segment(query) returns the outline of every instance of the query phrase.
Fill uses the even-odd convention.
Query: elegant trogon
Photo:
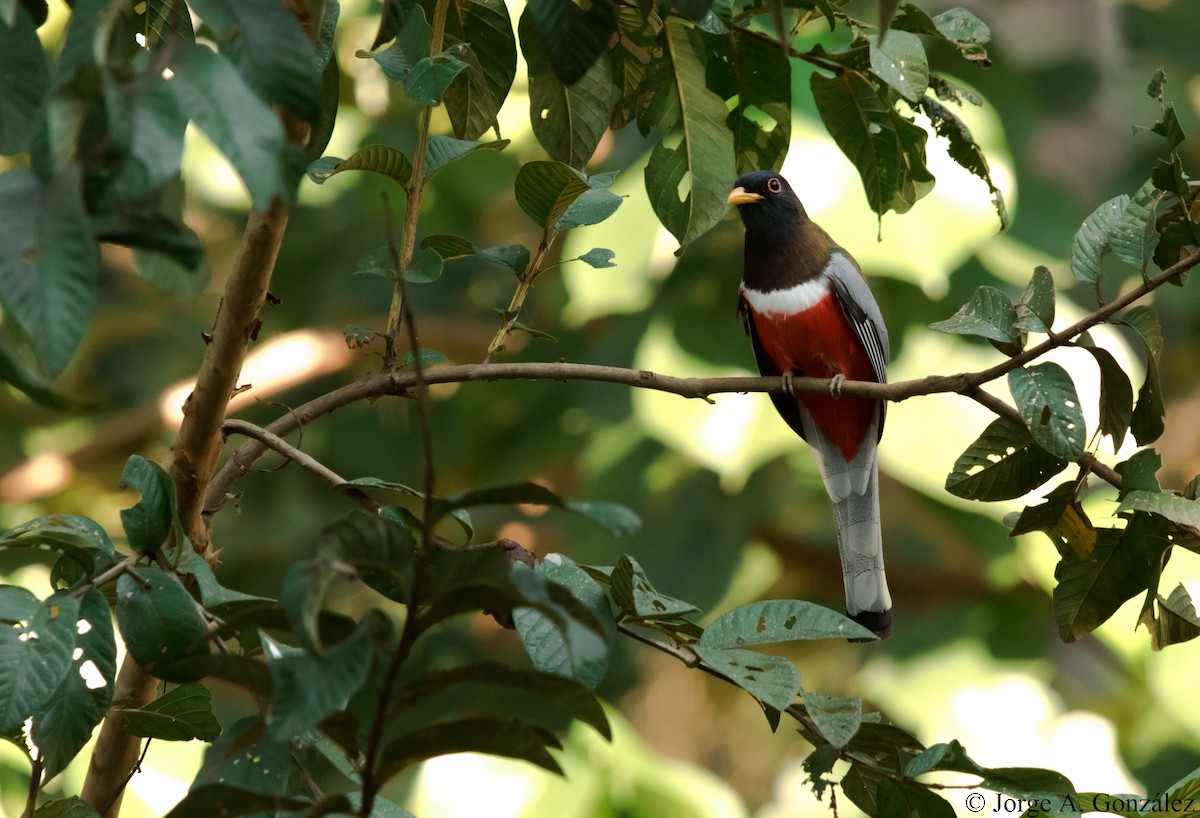
[[[833,506],[849,616],[884,638],[891,632],[891,602],[884,571],[878,489],[877,445],[884,423],[886,402],[839,394],[841,380],[885,382],[890,343],[881,313],[854,259],[811,219],[786,180],[776,172],[758,171],[739,177],[727,201],[736,206],[745,226],[744,269],[737,310],[752,343],[759,370],[764,375],[798,375],[834,379],[829,393],[773,394],[771,399],[782,418],[810,445]]]

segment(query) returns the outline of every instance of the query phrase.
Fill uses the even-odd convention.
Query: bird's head
[[[737,179],[726,201],[736,207],[748,231],[785,230],[807,220],[804,209],[788,182],[778,173],[767,169],[746,174]]]

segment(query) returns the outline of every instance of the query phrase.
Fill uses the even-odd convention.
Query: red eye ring
[[[782,184],[778,178],[770,178],[767,182],[767,188],[769,192],[776,194],[782,193]]]

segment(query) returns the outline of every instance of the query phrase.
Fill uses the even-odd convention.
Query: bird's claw
[[[791,396],[795,396],[793,379],[794,377],[792,371],[786,371],[781,374],[782,382],[782,387],[784,394]]]
[[[830,395],[835,399],[840,397],[842,385],[845,380],[845,375],[838,373],[833,375],[830,381],[829,390]]]

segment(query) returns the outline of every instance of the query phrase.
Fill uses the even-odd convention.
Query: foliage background
[[[791,649],[810,689],[865,697],[931,742],[958,737],[982,764],[1048,765],[1068,775],[1080,790],[1156,792],[1200,765],[1200,717],[1192,693],[1200,664],[1195,643],[1151,654],[1144,634],[1134,634],[1136,601],[1087,639],[1065,646],[1058,638],[1048,600],[1057,553],[1040,534],[1011,539],[999,521],[1005,508],[957,502],[941,489],[945,473],[988,416],[961,396],[921,397],[893,407],[881,447],[883,515],[897,619],[896,636],[882,645],[813,644]],[[813,111],[805,67],[794,62],[797,116],[786,173],[816,219],[855,254],[867,272],[892,332],[893,379],[977,369],[999,358],[989,347],[929,332],[983,283],[1018,293],[1034,264],[1046,264],[1067,288],[1069,239],[1097,202],[1138,187],[1160,144],[1131,126],[1151,124],[1159,112],[1143,90],[1154,68],[1165,65],[1185,132],[1197,130],[1200,90],[1192,33],[1200,29],[1200,8],[1184,0],[1010,2],[962,2],[992,26],[992,69],[948,72],[987,99],[982,112],[966,112],[1006,194],[1013,226],[1001,236],[985,187],[930,149],[938,189],[904,216],[889,215],[878,228],[853,169],[829,142]],[[626,503],[643,517],[642,532],[619,542],[587,522],[556,514],[478,513],[478,530],[601,565],[633,552],[661,590],[715,612],[761,597],[795,597],[840,606],[841,584],[828,505],[809,455],[758,395],[719,397],[715,406],[600,384],[498,383],[434,389],[434,443],[441,491],[534,478],[569,496]],[[130,256],[106,245],[97,316],[62,383],[95,407],[83,415],[54,415],[4,393],[0,398],[0,529],[47,512],[83,513],[115,531],[132,495],[114,491],[129,451],[163,461],[173,434],[157,407],[174,384],[194,371],[249,203],[235,175],[194,129],[186,157],[187,221],[205,240],[215,281],[181,308],[130,273]],[[478,805],[450,804],[466,779],[493,814],[604,814],[661,815],[670,804],[697,814],[789,815],[828,809],[812,800],[796,762],[808,749],[792,732],[767,733],[751,698],[632,644],[624,644],[600,692],[630,723],[611,748],[578,725],[568,746],[566,783],[513,763],[473,757],[440,758],[403,783],[418,816],[469,815]],[[527,322],[558,340],[517,337],[506,360],[557,360],[644,367],[681,376],[753,370],[750,348],[732,315],[743,233],[732,216],[675,259],[675,243],[650,214],[640,173],[652,143],[628,128],[606,137],[588,170],[622,172],[613,190],[629,197],[611,221],[573,233],[562,253],[568,259],[596,246],[614,248],[618,268],[594,270],[575,263],[541,280],[528,305]],[[247,376],[263,399],[292,405],[379,363],[377,355],[345,352],[341,327],[380,323],[391,289],[384,280],[351,275],[358,257],[385,242],[380,194],[390,183],[366,174],[345,174],[319,187],[305,182],[280,256],[263,337],[314,329],[322,355],[293,350],[268,366],[270,374],[325,366],[330,379],[264,396],[269,375]],[[313,554],[321,526],[345,512],[345,501],[292,466],[244,480],[239,514],[223,513],[215,531],[226,586],[271,595],[288,564]],[[481,246],[538,240],[510,196],[518,165],[543,154],[531,134],[521,68],[500,122],[507,150],[479,154],[444,171],[427,192],[421,231],[469,234]],[[345,156],[369,142],[412,145],[416,110],[370,61],[353,56],[371,40],[379,8],[366,0],[344,2],[338,47],[343,76],[337,129],[327,153]],[[346,477],[368,474],[418,485],[421,469],[415,415],[405,401],[351,407],[305,431],[302,447]],[[1161,291],[1153,298],[1168,344],[1163,374],[1168,434],[1158,443],[1164,485],[1182,485],[1200,470],[1200,328],[1195,287]],[[422,342],[461,363],[480,359],[514,284],[508,274],[469,259],[452,263],[438,284],[413,290]],[[130,790],[152,816],[181,795],[199,760],[198,751],[157,742]],[[426,649],[420,661],[444,665],[482,656],[521,661],[516,636],[477,616],[461,624],[461,637]],[[0,805],[16,813],[23,799],[24,760],[0,746]],[[1087,408],[1099,388],[1089,359],[1063,352]],[[1200,567],[1193,558],[1172,561],[1162,587],[1181,580],[1200,593]],[[6,580],[45,587],[35,568],[2,556]],[[213,691],[222,723],[246,714],[218,685]],[[61,34],[63,8],[56,3],[41,36],[52,45]],[[242,416],[265,423],[281,410],[251,403]],[[75,793],[83,774],[78,762],[65,775]],[[1088,507],[1094,520],[1113,514],[1112,503]],[[872,20],[874,2],[848,10]],[[29,497],[39,475],[51,490]],[[1200,166],[1195,140],[1184,164]],[[68,462],[73,480],[51,479]]]

